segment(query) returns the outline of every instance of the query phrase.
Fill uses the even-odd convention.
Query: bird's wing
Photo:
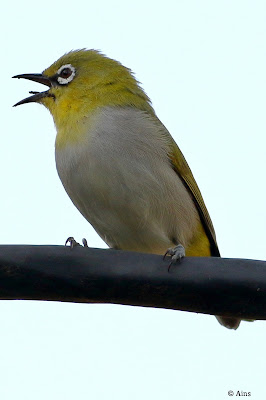
[[[211,252],[212,256],[220,256],[218,246],[216,241],[216,237],[213,225],[209,214],[200,191],[191,171],[181,151],[175,142],[167,131],[167,136],[169,135],[171,139],[170,142],[170,150],[169,157],[171,161],[172,166],[175,171],[183,181],[186,186],[189,190],[197,208],[202,222],[204,226],[206,233],[211,245]]]

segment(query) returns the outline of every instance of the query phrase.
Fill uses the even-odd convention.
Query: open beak
[[[23,74],[19,75],[13,76],[13,78],[24,79],[26,79],[40,83],[50,87],[51,88],[53,84],[52,80],[46,76],[45,76],[41,74]],[[14,105],[14,107],[23,104],[33,102],[37,102],[41,99],[45,97],[51,97],[55,98],[56,97],[52,94],[48,92],[50,91],[49,90],[42,92],[40,92],[31,91],[28,93],[34,94],[20,101]]]

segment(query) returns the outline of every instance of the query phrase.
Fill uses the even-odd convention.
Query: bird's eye
[[[61,66],[57,72],[57,82],[61,85],[65,85],[72,81],[75,75],[76,70],[75,69],[71,64],[69,64]]]
[[[65,78],[65,79],[69,77],[72,73],[71,69],[69,68],[65,68],[61,71],[60,76],[60,77]]]

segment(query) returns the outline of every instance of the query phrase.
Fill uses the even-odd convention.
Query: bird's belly
[[[149,252],[161,254],[172,244],[163,229],[162,224],[151,206],[152,200],[140,190],[141,185],[136,182],[136,186],[125,178],[124,175],[114,177],[110,176],[110,170],[102,171],[102,168],[93,168],[84,171],[82,166],[79,168],[61,173],[59,167],[58,172],[66,191],[74,204],[102,238],[109,246],[127,250]],[[161,189],[158,186],[154,191]],[[162,209],[166,206],[161,204]]]
[[[157,179],[147,176],[139,176],[125,173],[125,169],[112,173],[112,165],[107,168],[91,163],[85,169],[83,162],[74,168],[68,168],[60,169],[60,155],[57,159],[58,172],[66,191],[75,205],[102,238],[109,246],[126,250],[139,251],[163,254],[167,248],[181,241],[185,246],[189,241],[194,231],[196,220],[192,217],[195,213],[194,206],[188,198],[187,211],[182,208],[180,197],[174,200],[170,193],[165,193]],[[177,187],[176,196],[183,195],[179,193]]]

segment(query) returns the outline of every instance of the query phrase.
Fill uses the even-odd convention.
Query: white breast
[[[59,176],[68,194],[75,205],[109,246],[130,250],[158,253],[162,253],[176,241],[181,242],[185,247],[195,231],[199,217],[193,202],[189,194],[178,176],[171,167],[167,156],[168,146],[166,130],[156,119],[139,110],[131,109],[104,108],[95,118],[93,126],[87,134],[84,141],[79,144],[71,144],[60,150],[56,150],[56,163]]]

